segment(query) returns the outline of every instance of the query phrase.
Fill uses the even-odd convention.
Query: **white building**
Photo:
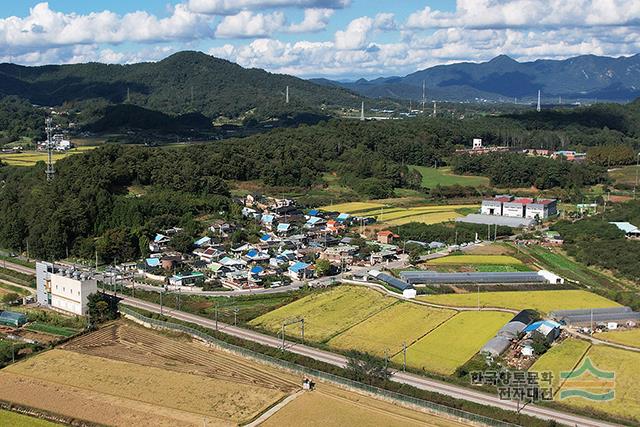
[[[77,271],[58,269],[48,263],[44,263],[38,262],[36,266],[37,284],[37,293],[38,303],[70,314],[81,315],[87,315],[87,310],[88,296],[93,293],[98,293],[97,280],[90,278],[87,274]]]
[[[482,147],[482,139],[480,138],[474,138],[473,141],[473,149],[481,149]]]

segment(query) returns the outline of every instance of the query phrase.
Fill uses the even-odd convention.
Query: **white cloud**
[[[95,12],[85,15],[72,13],[67,14],[50,9],[48,3],[40,3],[32,7],[27,17],[21,18],[14,16],[0,19],[0,49],[19,53],[39,48],[99,43],[119,44],[125,42],[154,42],[188,40],[210,37],[213,33],[210,24],[211,18],[192,13],[182,4],[176,5],[169,17],[160,19],[143,11],[132,12],[121,16],[109,11]]]
[[[337,49],[346,50],[350,50],[361,49],[367,46],[371,33],[374,28],[374,20],[365,16],[353,20],[349,23],[346,29],[335,32],[335,45]]]
[[[276,12],[269,14],[255,13],[248,11],[243,11],[235,15],[225,17],[218,26],[215,32],[215,36],[221,38],[247,38],[266,37],[277,31],[282,30],[286,24],[286,18],[282,12]]]
[[[603,26],[638,26],[640,22],[640,2],[636,0],[477,0],[457,0],[455,12],[444,12],[427,7],[410,15],[407,20],[406,28],[419,29],[454,27],[477,28],[505,28],[534,27],[539,28],[548,27]]]
[[[197,13],[216,15],[232,15],[244,10],[256,10],[274,8],[292,8],[341,9],[347,7],[351,4],[351,0],[188,0],[187,4],[190,10]]]
[[[293,33],[316,32],[324,30],[327,26],[331,17],[334,13],[334,9],[322,9],[313,8],[309,9],[305,9],[303,21],[297,24],[291,24],[287,31]]]

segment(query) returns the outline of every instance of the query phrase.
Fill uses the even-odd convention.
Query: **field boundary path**
[[[13,282],[4,279],[0,279],[0,283],[6,284],[8,285],[17,287],[29,292],[31,296],[36,294],[36,289],[23,285]]]
[[[4,260],[1,261],[2,267],[11,270],[21,273],[31,275],[35,275],[35,269],[21,265],[17,264]]]
[[[250,423],[244,427],[256,427],[260,425],[288,404],[302,395],[306,391],[300,390],[295,393],[288,396],[278,403],[263,413],[256,419]]]
[[[413,386],[417,388],[439,393],[458,399],[466,400],[480,404],[513,411],[517,411],[519,407],[517,402],[501,400],[498,396],[482,392],[417,375],[393,370],[391,377],[392,381]],[[567,413],[557,410],[531,404],[519,409],[521,413],[546,420],[551,420],[568,425],[577,425],[587,427],[611,427],[617,425],[581,416]],[[215,329],[216,321],[210,319],[177,310],[162,308],[157,304],[129,297],[124,297],[121,302],[126,305],[161,314],[211,329]],[[282,339],[250,330],[218,322],[218,329],[224,333],[246,340],[275,348],[282,348]],[[341,367],[345,367],[347,363],[347,358],[341,355],[297,343],[285,342],[288,351]]]

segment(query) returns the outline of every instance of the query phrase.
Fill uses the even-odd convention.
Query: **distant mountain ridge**
[[[535,99],[539,89],[547,102],[560,97],[567,101],[590,100],[630,101],[640,96],[640,53],[632,56],[615,58],[590,55],[579,56],[563,60],[538,60],[530,62],[519,62],[505,55],[501,55],[487,62],[481,63],[471,63],[467,62],[436,66],[401,77],[395,76],[370,80],[361,79],[350,83],[344,83],[320,79],[312,79],[315,83],[336,87],[346,88],[365,96],[375,98],[379,97],[422,100],[422,82],[426,82],[427,90],[426,100],[472,101],[478,99],[484,99],[496,101],[512,101],[516,98],[531,101]]]
[[[148,109],[176,115],[199,112],[210,118],[221,116],[240,117],[251,111],[261,113],[266,116],[274,116],[302,110],[318,110],[325,105],[331,106],[356,107],[360,105],[362,97],[343,88],[318,85],[312,82],[288,75],[270,73],[260,69],[248,69],[234,63],[198,52],[184,51],[172,55],[158,62],[141,63],[125,65],[93,63],[62,65],[51,65],[31,67],[5,63],[0,65],[0,96],[16,95],[38,105],[55,106],[69,101],[104,100],[116,104],[125,102]],[[290,103],[285,105],[285,90],[289,85]]]

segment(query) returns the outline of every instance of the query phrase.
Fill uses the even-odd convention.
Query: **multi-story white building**
[[[60,269],[56,268],[53,264],[45,262],[37,262],[36,267],[37,291],[37,301],[41,304],[70,314],[83,315],[87,315],[87,304],[89,295],[98,292],[97,281],[86,274],[78,271]]]
[[[509,195],[499,195],[491,199],[483,200],[481,208],[481,214],[486,215],[501,216],[517,218],[544,219],[557,214],[557,201],[553,199],[541,199],[535,200],[531,198],[515,198]]]

